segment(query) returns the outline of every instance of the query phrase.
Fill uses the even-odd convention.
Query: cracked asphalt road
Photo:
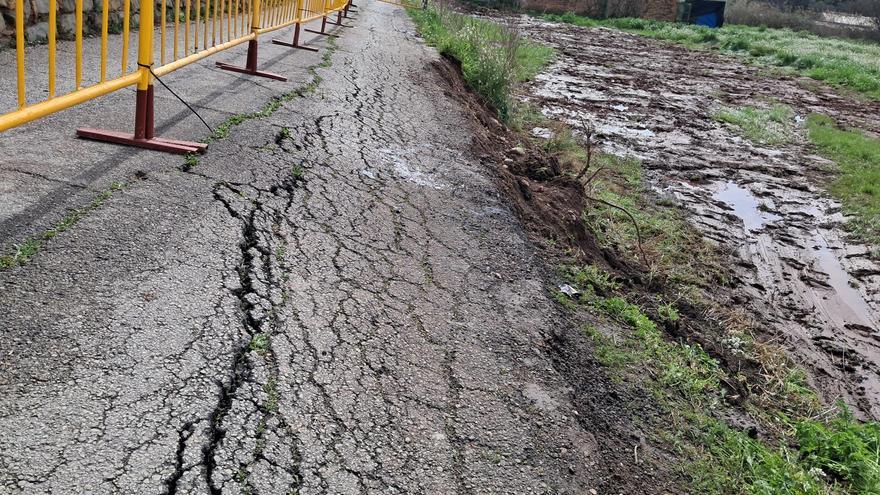
[[[404,11],[384,3],[362,2],[360,15],[336,42],[330,67],[316,69],[322,80],[316,91],[286,103],[272,116],[238,125],[189,171],[150,170],[62,235],[28,265],[0,273],[0,325],[5,335],[0,362],[0,493],[262,493],[582,493],[599,482],[600,445],[579,419],[571,388],[546,344],[555,328],[568,325],[549,296],[543,266],[499,190],[491,170],[470,155],[469,117],[444,91],[430,64],[440,56],[419,41]]]

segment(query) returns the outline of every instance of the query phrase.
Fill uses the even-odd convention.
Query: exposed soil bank
[[[793,356],[812,372],[813,381],[829,402],[840,397],[866,417],[880,418],[880,334],[877,329],[880,300],[880,267],[871,259],[869,247],[847,240],[840,206],[823,192],[822,185],[831,179],[832,164],[818,156],[803,139],[779,146],[759,146],[739,136],[732,127],[716,122],[711,115],[723,106],[759,105],[773,100],[793,107],[798,124],[809,113],[822,113],[846,124],[876,134],[880,128],[880,104],[850,100],[805,78],[771,77],[732,58],[687,49],[613,30],[551,23],[525,17],[519,20],[525,34],[557,48],[560,57],[527,89],[522,97],[538,104],[545,115],[578,127],[591,124],[598,130],[604,151],[641,158],[652,186],[660,196],[676,201],[692,212],[693,223],[710,239],[730,250],[736,287],[743,305],[764,328],[765,333],[783,340]]]

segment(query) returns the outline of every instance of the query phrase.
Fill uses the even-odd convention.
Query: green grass
[[[716,120],[734,125],[748,139],[759,144],[772,145],[784,144],[792,140],[794,135],[795,117],[794,113],[790,107],[780,104],[775,104],[765,108],[752,107],[732,108],[722,108],[712,115]]]
[[[277,378],[273,376],[269,378],[263,387],[264,392],[268,395],[264,406],[267,411],[273,413],[278,411],[278,407],[280,396],[278,388]]]
[[[808,32],[738,25],[727,25],[717,30],[694,25],[628,18],[599,20],[591,19],[571,14],[544,14],[543,19],[589,27],[602,26],[620,29],[649,37],[680,43],[692,48],[706,48],[740,56],[763,65],[790,68],[798,73],[815,79],[844,87],[880,100],[880,44],[869,42],[817,36]]]
[[[249,344],[249,350],[256,352],[261,355],[265,355],[268,351],[271,345],[270,339],[268,335],[264,333],[259,333],[253,336]]]
[[[880,423],[857,423],[844,407],[838,417],[825,421],[806,419],[790,420],[787,436],[771,441],[751,437],[748,433],[732,428],[718,417],[724,417],[724,390],[721,386],[722,380],[731,380],[718,361],[706,353],[699,345],[667,341],[657,324],[638,306],[621,295],[602,297],[586,290],[573,303],[589,306],[630,329],[623,337],[610,338],[591,325],[584,330],[594,343],[594,353],[599,362],[608,368],[616,382],[621,383],[632,377],[649,390],[668,414],[660,436],[673,446],[678,456],[687,460],[684,470],[690,479],[690,492],[708,494],[812,495],[837,494],[880,494]],[[570,283],[603,283],[614,278],[595,266],[580,267],[566,266],[561,271]],[[657,308],[661,320],[676,321],[681,317],[668,303]]]
[[[112,183],[108,189],[97,194],[88,205],[82,208],[71,210],[51,228],[35,236],[25,239],[22,243],[14,245],[12,251],[0,257],[0,270],[26,264],[44,247],[47,242],[74,225],[88,214],[101,206],[116,192],[125,187],[120,183]]]
[[[834,479],[845,482],[851,487],[853,492],[875,494],[880,493],[880,423],[858,423],[845,409],[839,416],[827,424],[805,422],[797,425],[796,432],[802,462],[812,469],[817,469]]]
[[[821,154],[837,163],[839,167],[839,176],[829,187],[830,192],[841,201],[846,213],[853,216],[848,225],[855,235],[875,246],[880,245],[880,139],[869,137],[856,130],[841,128],[830,118],[820,115],[810,115],[807,120],[807,127],[810,140],[817,146]]]
[[[589,186],[591,196],[625,208],[635,219],[638,225],[638,232],[630,217],[618,209],[599,202],[592,202],[582,215],[587,228],[595,235],[600,246],[618,253],[625,258],[640,262],[638,234],[642,236],[642,247],[649,262],[652,273],[660,274],[672,284],[704,286],[727,282],[724,271],[719,268],[716,250],[704,241],[699,233],[689,226],[681,213],[677,210],[656,205],[647,197],[644,185],[642,164],[637,160],[609,155],[594,156],[593,170],[603,166],[603,170]]]
[[[511,93],[516,84],[531,79],[552,59],[554,53],[552,48],[523,39],[516,33],[498,24],[449,11],[441,11],[435,8],[423,10],[410,9],[409,12],[426,42],[437,48],[439,52],[460,62],[464,79],[506,122],[509,118],[512,104]]]
[[[290,172],[291,178],[296,181],[304,180],[304,168],[300,165],[292,165]]]

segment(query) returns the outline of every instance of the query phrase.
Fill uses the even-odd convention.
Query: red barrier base
[[[154,94],[152,84],[145,90],[137,90],[135,121],[135,130],[134,134],[108,130],[82,128],[77,130],[77,137],[143,148],[158,151],[180,154],[203,152],[208,144],[162,138],[154,136],[153,107]]]
[[[292,43],[285,42],[280,40],[274,39],[272,41],[273,44],[281,45],[303,50],[316,52],[320,51],[316,48],[304,46],[299,44],[299,40],[301,25],[297,23],[295,26]]]
[[[236,66],[221,62],[214,63],[219,69],[255,76],[263,77],[280,81],[287,81],[287,78],[278,74],[257,70],[257,63],[258,45],[256,40],[250,40],[248,44],[248,49],[246,63],[245,67]]]
[[[338,37],[338,35],[331,34],[326,32],[327,18],[325,15],[322,19],[321,29],[320,31],[309,29],[305,29],[305,31],[312,33],[326,36],[331,37]]]
[[[305,31],[316,34],[337,38],[340,36],[338,35],[329,33],[310,29],[305,29]]]
[[[179,154],[196,153],[204,151],[208,144],[154,137],[150,139],[140,138],[136,138],[134,134],[107,130],[103,130],[87,128],[82,128],[77,130],[77,136],[82,138],[107,142],[143,148],[152,150]]]

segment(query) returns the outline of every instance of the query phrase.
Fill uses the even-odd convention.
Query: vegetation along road
[[[180,158],[57,137],[69,121],[130,120],[93,103],[0,135],[6,153],[0,163],[0,494],[89,493],[199,494],[526,493],[605,494],[880,494],[880,79],[878,45],[781,30],[730,26],[717,30],[634,19],[594,20],[572,15],[534,15],[443,4],[408,10],[384,2],[364,1],[338,37],[307,40],[323,52],[290,54],[270,45],[261,53],[268,67],[291,81],[256,81],[202,64],[167,78],[213,127],[205,155]],[[159,88],[161,131],[192,136],[200,124]]]

